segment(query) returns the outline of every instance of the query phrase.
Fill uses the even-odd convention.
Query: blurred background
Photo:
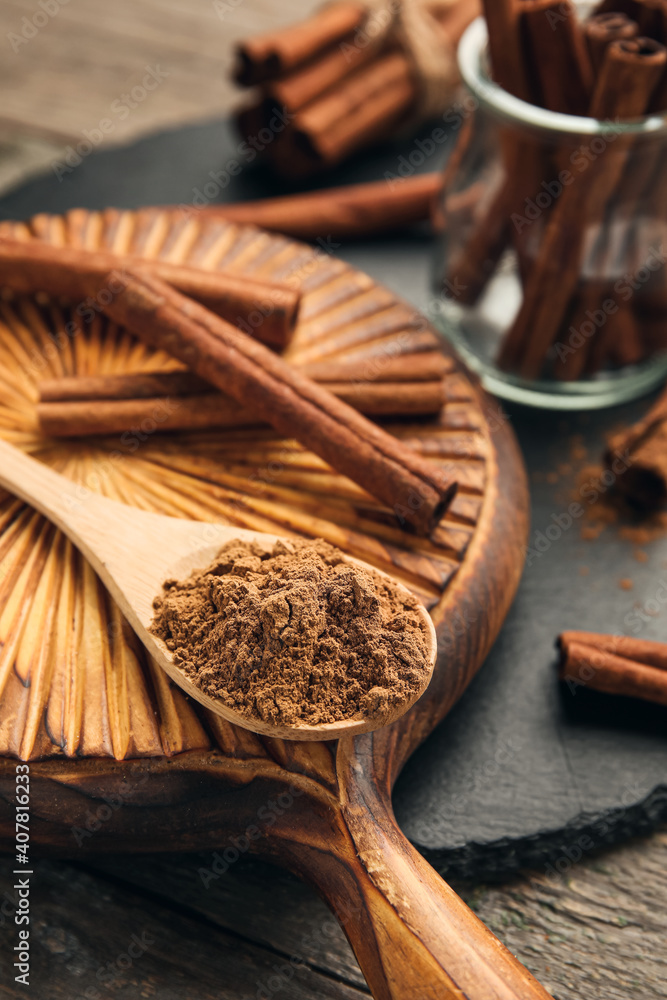
[[[80,142],[105,119],[111,119],[114,128],[104,136],[104,147],[127,143],[147,133],[223,116],[240,101],[230,77],[233,43],[242,38],[294,22],[319,6],[318,0],[196,0],[88,0],[5,0],[0,5],[0,35],[4,38],[3,58],[0,62],[0,192],[5,193],[33,173],[46,169],[63,156],[68,145]],[[150,71],[160,83],[137,102],[131,95],[141,96],[142,81]]]

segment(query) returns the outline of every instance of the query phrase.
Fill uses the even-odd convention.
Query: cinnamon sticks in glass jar
[[[454,226],[444,230],[435,280],[440,290],[441,324],[496,393],[555,408],[605,405],[646,391],[667,373],[667,215],[659,193],[667,191],[667,121],[650,114],[667,108],[667,39],[662,27],[654,26],[655,38],[642,33],[652,19],[639,16],[649,4],[633,3],[637,18],[608,4],[583,22],[574,4],[552,0],[491,0],[486,4],[489,26],[488,49],[492,74],[507,90],[495,87],[485,78],[484,32],[478,23],[470,27],[461,44],[460,62],[464,78],[479,104],[460,167],[446,182],[442,199],[482,184],[487,191]],[[507,61],[507,52],[520,52],[519,67]]]

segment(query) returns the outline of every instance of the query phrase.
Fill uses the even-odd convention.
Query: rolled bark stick
[[[267,97],[272,106],[277,104],[289,113],[293,114],[319,97],[335,85],[342,81],[357,69],[377,59],[378,55],[377,47],[369,44],[365,47],[348,43],[342,40],[340,44],[325,52],[315,61],[298,68],[290,74],[267,82],[264,89]]]
[[[361,184],[357,184],[286,196],[228,205],[210,205],[201,210],[206,217],[219,217],[232,222],[253,224],[266,229],[308,240],[319,238],[356,238],[399,229],[430,218],[432,206],[442,184],[442,174],[433,172],[390,183],[385,180]]]
[[[136,265],[192,297],[229,321],[241,326],[255,338],[276,348],[284,348],[289,342],[297,319],[300,297],[297,291],[290,287],[238,276],[225,272],[209,271],[159,260],[149,260],[101,251],[94,252],[67,247],[57,247],[38,241],[17,241],[2,238],[0,242],[0,285],[20,294],[46,293],[57,299],[75,303],[99,296],[98,308],[109,294],[102,286],[102,280],[111,270],[128,271]]]
[[[253,409],[240,407],[236,401],[218,392],[210,383],[189,371],[138,373],[109,376],[79,376],[48,380],[39,384],[40,399],[37,412],[42,433],[54,437],[74,437],[119,433],[150,424],[160,431],[224,428],[255,425],[259,422]],[[328,390],[359,412],[376,417],[415,417],[437,414],[445,404],[445,387],[442,378],[444,365],[431,364],[411,365],[409,355],[401,369],[393,362],[392,371],[382,373],[382,378],[362,378],[359,366],[352,373],[348,365],[329,366],[318,381],[326,383]],[[407,373],[413,366],[417,380],[410,381]],[[429,357],[425,354],[413,356],[419,360]],[[440,354],[428,352],[444,362]]]
[[[253,407],[242,407],[231,398],[209,388],[193,396],[179,393],[131,398],[112,398],[94,397],[72,401],[52,401],[38,403],[37,413],[42,433],[52,437],[76,437],[120,433],[151,424],[153,429],[161,432],[229,428],[261,424]],[[360,413],[375,417],[415,417],[432,416],[441,410],[445,402],[444,384],[440,382],[400,383],[344,383],[327,383],[327,390]]]
[[[593,632],[589,631],[572,630],[561,633],[558,640],[559,645],[565,652],[573,642],[590,646],[630,660],[635,660],[658,669],[667,671],[667,644],[661,642],[639,639],[632,637]]]
[[[305,376],[299,374],[280,358],[192,300],[152,276],[139,273],[134,275],[109,274],[104,282],[116,292],[104,312],[150,345],[163,349],[245,407],[252,406],[258,418],[269,423],[282,434],[293,437],[392,509],[399,522],[426,536],[434,529],[456,492],[456,485],[443,471],[394,438]]]
[[[368,11],[363,3],[341,0],[341,2],[326,4],[307,20],[280,30],[258,35],[244,41],[237,48],[237,65],[234,75],[237,82],[243,85],[251,86],[284,73],[300,65],[343,38],[362,24]]]
[[[535,263],[524,289],[524,297],[519,312],[502,345],[498,361],[501,367],[515,371],[527,378],[539,377],[548,350],[552,343],[578,283],[584,236],[588,228],[601,225],[609,199],[613,196],[625,168],[630,148],[628,140],[621,137],[602,153],[596,165],[578,176],[574,184],[564,190],[550,215]],[[647,38],[613,42],[608,48],[603,67],[598,77],[590,109],[590,116],[603,119],[639,117],[646,110],[654,88],[667,64],[667,50]]]
[[[641,34],[651,37],[663,44],[667,43],[667,9],[663,0],[637,0],[636,20],[638,21]]]
[[[341,160],[359,145],[359,140],[386,134],[399,123],[417,98],[417,84],[410,63],[403,53],[395,52],[383,56],[350,76],[336,89],[304,108],[295,115],[293,126],[295,140],[314,160],[327,165],[332,165]]]
[[[609,438],[604,457],[605,464],[610,468],[619,454],[626,456],[629,466],[616,480],[614,489],[640,510],[649,511],[660,508],[667,500],[667,390],[663,392],[643,419]]]
[[[561,380],[576,381],[582,374],[593,375],[607,364],[621,367],[639,362],[647,353],[640,331],[638,322],[631,303],[618,301],[611,282],[587,280],[573,297],[572,313],[566,321],[555,348],[560,360],[554,360],[552,375]],[[602,323],[595,322],[595,316],[603,316]],[[605,259],[601,263],[601,273],[604,273]]]
[[[530,101],[531,97],[522,49],[521,32],[521,8],[524,0],[483,0],[484,15],[488,26],[489,48],[491,67],[493,79],[503,88],[523,100]]]
[[[168,372],[146,372],[99,376],[71,376],[41,381],[38,386],[40,403],[55,402],[134,399],[168,396],[194,395],[215,392],[215,388],[210,382],[187,370],[176,370]],[[383,384],[408,383],[412,385],[425,382],[441,383],[444,374],[452,369],[452,363],[438,352],[431,351],[389,359],[378,359],[379,363],[366,372],[359,363],[341,362],[320,362],[298,367],[301,374],[322,383]]]
[[[507,135],[502,146],[505,174],[481,215],[475,222],[472,231],[451,263],[444,279],[444,288],[462,305],[474,305],[480,297],[508,244],[513,240],[518,254],[522,257],[523,239],[511,226],[511,216],[523,207],[524,199],[531,197],[544,174],[544,159],[539,149],[528,141],[516,141]],[[534,80],[527,70],[523,18],[523,9],[528,0],[485,0],[483,6],[488,28],[490,61],[493,79],[503,88],[525,101],[537,103],[538,99]]]
[[[521,19],[527,36],[530,57],[531,74],[537,82],[540,103],[549,110],[568,114],[579,115],[585,114],[589,107],[593,88],[593,73],[589,55],[574,5],[568,0],[520,0]]]
[[[593,633],[568,632],[561,635],[558,640],[561,656],[559,668],[559,676],[561,680],[607,693],[638,698],[667,706],[667,666],[665,654],[667,647],[660,643],[612,636],[599,636]]]
[[[317,382],[341,382],[346,381],[413,382],[440,381],[446,373],[451,372],[455,366],[451,358],[443,356],[439,351],[428,350],[393,357],[380,355],[362,362],[344,362],[333,360],[309,363],[298,368],[301,372]]]
[[[637,37],[639,33],[639,27],[636,21],[631,20],[624,12],[613,11],[595,15],[586,20],[583,25],[583,30],[592,66],[594,73],[598,73],[604,61],[606,49],[613,41]]]

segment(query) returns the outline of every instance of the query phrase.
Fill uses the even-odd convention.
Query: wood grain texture
[[[392,431],[442,466],[460,482],[460,494],[431,541],[402,533],[392,513],[295,444],[266,430],[157,438],[154,427],[137,429],[136,440],[54,443],[39,438],[30,404],[36,399],[36,380],[63,374],[167,369],[172,363],[96,316],[84,330],[66,328],[67,316],[56,307],[20,299],[2,306],[0,424],[2,436],[57,468],[83,487],[149,510],[285,534],[320,536],[402,579],[429,607],[437,628],[451,616],[466,622],[481,605],[486,615],[441,651],[433,682],[426,694],[403,719],[378,733],[305,747],[240,731],[188,703],[124,633],[120,616],[92,573],[53,531],[7,496],[0,568],[6,601],[2,620],[0,748],[4,754],[30,757],[34,842],[65,846],[94,803],[112,794],[125,803],[95,836],[97,849],[152,850],[154,846],[215,849],[226,836],[246,836],[253,851],[277,860],[317,886],[343,923],[375,996],[381,999],[432,996],[483,1000],[547,996],[434,873],[397,829],[390,806],[390,789],[405,760],[460,696],[491,646],[518,583],[526,531],[526,486],[520,459],[506,423],[490,433],[485,400],[460,371],[447,376],[448,401],[439,420],[392,425]],[[294,282],[304,293],[304,310],[288,356],[295,363],[357,359],[362,365],[438,346],[434,333],[406,305],[346,265],[286,239],[231,225],[147,210],[143,213],[78,211],[0,228],[16,238],[44,238],[58,245],[99,246]],[[6,801],[14,766],[8,756],[0,767],[0,789]],[[3,809],[0,829],[9,834]]]
[[[307,973],[328,977],[322,982],[311,979],[313,996],[327,996],[328,978],[363,991],[364,979],[340,927],[325,906],[306,885],[271,865],[242,856],[218,876],[213,870],[215,851],[197,854],[128,856],[89,855],[84,862],[40,861],[38,872],[58,886],[74,885],[74,891],[59,904],[52,905],[44,922],[58,947],[67,939],[70,948],[49,952],[49,966],[43,965],[33,988],[53,986],[54,996],[66,996],[73,979],[67,966],[86,939],[85,916],[78,922],[75,913],[89,914],[87,897],[110,896],[106,925],[111,943],[129,934],[128,923],[136,912],[143,914],[158,907],[168,935],[169,913],[185,915],[203,929],[206,939],[215,929],[235,935],[239,951],[256,955],[255,947],[276,957],[269,964],[299,963],[296,981],[300,988]],[[667,976],[663,942],[667,918],[667,866],[667,830],[588,857],[557,878],[543,872],[529,872],[505,885],[455,884],[457,890],[487,925],[560,1000],[629,1000],[663,1000]],[[215,957],[210,956],[199,971],[188,967],[190,998],[206,998],[208,968]],[[254,998],[257,988],[252,961],[247,963],[239,995]],[[14,930],[8,925],[0,929],[0,958],[8,953]],[[113,944],[106,950],[101,940],[87,961],[113,959]],[[175,970],[187,963],[187,946],[180,947]],[[9,869],[10,857],[0,859],[0,870]],[[78,852],[77,841],[71,836],[69,853]],[[19,998],[24,995],[18,986],[7,996]],[[84,881],[78,875],[82,870],[93,877]],[[287,985],[277,997],[291,996]],[[40,949],[47,935],[40,935]]]

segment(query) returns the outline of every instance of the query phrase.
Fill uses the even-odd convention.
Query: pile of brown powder
[[[225,545],[211,565],[181,581],[167,580],[163,595],[155,600],[156,615],[151,629],[174,654],[174,660],[203,691],[241,713],[279,725],[319,724],[360,717],[376,718],[411,699],[422,686],[428,665],[428,647],[417,600],[384,578],[347,563],[344,554],[320,539],[313,542],[280,540],[269,554],[258,545],[234,541]]]

